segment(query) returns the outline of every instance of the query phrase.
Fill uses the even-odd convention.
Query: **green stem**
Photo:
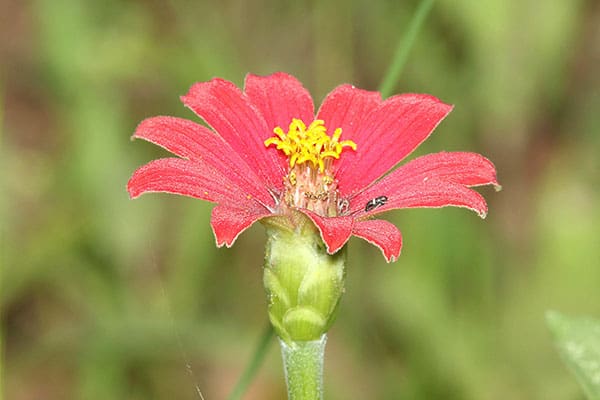
[[[239,400],[242,396],[254,378],[263,361],[268,349],[274,335],[274,331],[269,323],[263,334],[250,362],[246,368],[228,399],[229,400]]]
[[[288,400],[323,400],[323,373],[324,353],[326,341],[326,333],[318,340],[312,341],[287,343],[280,339],[282,354],[284,365],[286,382],[288,393]]]
[[[417,36],[422,25],[434,3],[434,0],[423,0],[419,5],[404,35],[400,41],[396,50],[392,63],[388,69],[379,89],[383,98],[388,97],[391,93],[399,78],[403,68],[407,60],[408,55],[414,44]]]

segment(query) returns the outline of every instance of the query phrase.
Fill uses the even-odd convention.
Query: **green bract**
[[[338,303],[344,290],[345,268],[345,247],[333,255],[328,254],[317,229],[308,219],[304,218],[292,226],[267,224],[267,240],[264,271],[264,283],[267,294],[269,318],[275,330],[281,339],[288,343],[299,341],[308,341],[319,340],[327,331],[333,322]]]

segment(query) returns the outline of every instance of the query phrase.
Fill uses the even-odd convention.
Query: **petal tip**
[[[185,106],[189,107],[193,102],[195,98],[201,98],[201,95],[205,93],[215,89],[215,87],[220,87],[237,88],[235,84],[232,82],[222,78],[215,77],[207,81],[201,82],[197,82],[191,85],[188,91],[185,95],[181,95],[180,99]]]
[[[127,190],[130,201],[131,200],[135,199],[140,196],[134,192],[132,188],[128,187],[130,186],[128,185],[126,190]]]
[[[129,188],[127,188],[128,195],[130,200],[133,200],[140,196],[138,195],[137,195]]]
[[[134,171],[132,175],[128,181],[126,187],[130,200],[136,199],[144,193],[143,189],[137,184],[137,178],[139,175],[140,169],[144,167],[141,167]]]
[[[471,208],[472,210],[476,212],[478,216],[482,219],[484,219],[486,218],[488,214],[488,210],[487,203],[484,202],[481,208]],[[466,207],[469,208],[471,207]]]
[[[245,82],[246,82],[250,79],[290,79],[295,81],[299,80],[294,76],[285,72],[281,71],[277,71],[272,73],[264,75],[255,74],[251,73],[248,73],[245,78]]]
[[[217,248],[221,248],[224,246],[227,248],[231,248],[236,240],[237,238],[237,236],[231,240],[219,239],[213,231],[214,237],[215,237],[215,241]]]
[[[398,257],[392,255],[388,257],[384,255],[384,259],[385,258],[387,263],[393,263],[397,261],[398,259]]]
[[[381,251],[387,263],[392,263],[396,262],[399,258],[401,252],[401,248],[400,247],[397,251],[391,252],[386,251],[382,248],[380,248]]]
[[[231,248],[239,236],[257,221],[268,215],[268,211],[260,209],[251,210],[243,209],[239,209],[219,204],[212,209],[211,216],[211,225],[217,247],[224,247]]]
[[[395,262],[399,257],[402,247],[402,235],[396,226],[389,221],[376,219],[371,219],[367,220],[359,221],[354,226],[353,235],[361,238],[380,249],[387,263]]]

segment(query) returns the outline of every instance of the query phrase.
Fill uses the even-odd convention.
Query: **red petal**
[[[379,92],[373,92],[359,89],[347,84],[337,87],[326,96],[318,112],[317,119],[323,120],[331,135],[337,127],[342,129],[341,140],[354,140],[360,134],[357,130],[365,118],[381,104],[381,97]],[[354,152],[350,150],[346,150],[339,164],[342,165],[345,158],[353,158]]]
[[[263,115],[271,134],[274,128],[280,126],[285,132],[293,118],[298,118],[304,121],[307,126],[311,123],[314,118],[314,107],[312,99],[309,93],[295,77],[284,73],[280,72],[267,76],[259,76],[251,74],[247,75],[245,82],[245,93]]]
[[[400,232],[394,224],[384,220],[379,220],[371,220],[355,221],[352,234],[359,237],[380,248],[387,262],[395,261],[399,256],[402,245],[402,237]]]
[[[324,217],[304,209],[299,209],[313,221],[319,230],[322,238],[327,248],[328,253],[333,254],[343,247],[350,237],[352,233],[352,229],[354,221],[353,217]]]
[[[231,247],[239,235],[248,228],[255,222],[271,213],[263,208],[258,208],[240,209],[222,205],[218,205],[212,209],[211,220],[211,224],[218,248],[224,245]]]
[[[286,160],[280,156],[276,150],[267,151],[263,143],[272,133],[261,114],[245,95],[231,82],[216,78],[208,82],[196,83],[190,89],[187,95],[181,97],[184,104],[191,109],[211,126],[270,188],[282,189],[282,179],[287,169]]]
[[[409,154],[432,133],[434,129],[451,110],[452,106],[443,103],[438,99],[432,96],[415,94],[404,94],[389,98],[361,122],[357,130],[357,134],[353,139],[357,145],[357,151],[344,154],[340,160],[336,177],[339,182],[339,188],[342,196],[347,196],[362,190],[390,169]]]
[[[202,158],[202,154],[206,153],[209,147],[205,143],[206,139],[216,138],[217,136],[205,127],[191,121],[179,118],[164,116],[158,116],[143,120],[137,127],[131,139],[139,138],[160,146],[172,153],[178,156],[189,159],[194,160]],[[222,145],[228,146],[221,138]],[[213,139],[211,144],[217,143]]]
[[[247,193],[260,200],[263,204],[273,206],[273,199],[262,182],[258,177],[239,156],[222,138],[203,126],[188,120],[172,117],[160,117],[147,118],[139,124],[133,137],[143,139],[160,146],[177,155],[192,160],[202,160],[230,179]]]
[[[499,187],[494,166],[488,159],[476,153],[456,152],[442,152],[423,156],[417,158],[395,170],[365,191],[351,200],[351,208],[354,213],[365,214],[364,207],[370,200],[380,196],[386,196],[389,200],[382,206],[374,209],[366,214],[371,215],[395,208],[456,206],[469,208],[477,212],[481,217],[485,217],[487,209],[484,199],[476,192],[465,187],[492,184]]]
[[[483,197],[477,192],[462,185],[451,182],[434,179],[430,179],[425,182],[411,185],[401,188],[377,184],[372,188],[377,190],[378,196],[387,196],[387,202],[383,206],[375,208],[371,212],[365,213],[364,208],[369,200],[365,200],[362,195],[351,202],[353,208],[359,215],[373,215],[393,209],[426,207],[431,208],[437,208],[449,206],[464,207],[472,210],[478,213],[480,217],[484,218],[487,214],[487,206]]]
[[[240,188],[216,170],[201,161],[193,161],[176,158],[166,158],[152,161],[136,170],[128,183],[127,188],[131,198],[135,198],[147,192],[163,192],[177,194],[230,205],[254,207],[256,203]]]
[[[496,175],[496,171],[495,167],[491,161],[480,154],[467,152],[440,152],[419,157],[402,166],[390,175],[390,178],[386,177],[381,181],[391,179],[391,175],[402,175],[403,185],[405,185],[409,182],[420,182],[432,178],[458,183],[468,186],[476,186],[492,184],[499,187]]]

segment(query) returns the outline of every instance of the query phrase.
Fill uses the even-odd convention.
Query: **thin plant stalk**
[[[426,18],[433,6],[435,0],[423,0],[419,5],[409,24],[407,29],[399,42],[393,59],[380,85],[379,90],[383,98],[387,97],[393,92],[394,88],[398,81],[402,71],[408,59],[408,56],[415,42],[419,32]]]
[[[272,342],[274,334],[273,329],[269,323],[261,337],[250,361],[228,398],[228,400],[240,400],[255,377],[263,362]]]

